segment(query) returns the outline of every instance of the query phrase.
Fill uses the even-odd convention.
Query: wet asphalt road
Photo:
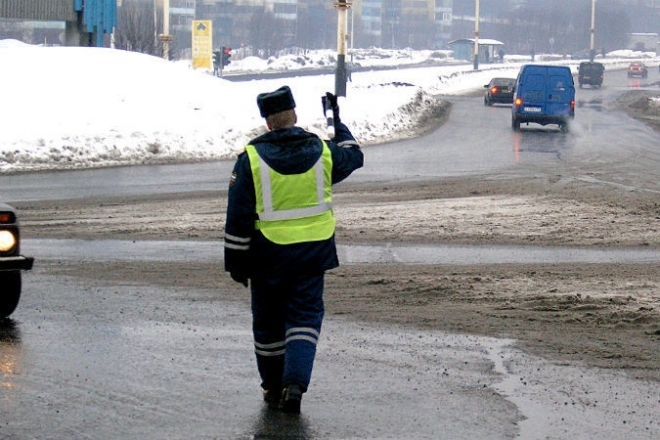
[[[313,384],[303,403],[303,416],[298,418],[266,411],[260,399],[249,330],[249,308],[241,301],[231,305],[213,300],[213,291],[174,291],[146,286],[105,286],[35,274],[29,281],[30,296],[15,319],[12,345],[3,340],[3,369],[14,373],[4,375],[1,438],[195,439],[218,438],[434,438],[440,430],[450,438],[460,438],[465,424],[476,425],[471,432],[481,438],[509,438],[515,431],[517,408],[488,388],[496,378],[482,342],[461,337],[412,333],[404,329],[379,328],[332,320],[326,323]],[[43,287],[56,284],[64,288],[67,298],[54,299]],[[45,304],[59,303],[55,309],[43,308]],[[464,408],[480,408],[468,414]],[[492,341],[495,351],[500,342]]]
[[[141,243],[140,252],[123,252],[130,243],[25,240],[24,252],[37,257],[34,271],[24,275],[24,295],[14,316],[0,326],[0,439],[222,439],[277,438],[524,439],[660,439],[660,384],[632,381],[620,372],[553,364],[517,351],[511,341],[358,323],[330,316],[324,323],[312,385],[303,400],[303,413],[299,418],[265,410],[261,400],[249,326],[250,316],[247,295],[232,302],[219,301],[215,291],[144,285],[137,280],[104,281],[55,275],[47,268],[52,265],[82,265],[98,257],[100,248],[108,258],[175,261],[177,252],[168,252],[166,242]],[[468,123],[480,99],[458,98],[450,122],[438,132],[418,140],[367,149],[367,161],[380,164],[356,175],[357,183],[505,170],[538,172],[558,165],[576,168],[576,175],[657,192],[659,179],[629,167],[627,177],[589,176],[579,167],[586,157],[613,164],[627,157],[632,144],[642,149],[657,145],[657,135],[625,119],[603,111],[602,102],[611,90],[578,91],[584,108],[570,137],[540,129],[511,133],[506,108],[478,108],[478,112],[493,118],[489,137]],[[31,200],[123,194],[216,189],[230,173],[218,173],[218,163],[176,167],[134,168],[0,177],[4,200]],[[381,258],[385,264],[420,255],[420,251],[343,249],[342,261]],[[195,257],[220,262],[211,243],[208,251]],[[421,147],[424,160],[434,153],[442,155],[443,161],[416,160]],[[409,161],[388,153],[393,147]],[[587,253],[583,258],[610,258]],[[641,257],[657,261],[656,253]],[[616,138],[622,143],[604,142]]]
[[[151,286],[128,280],[110,283],[49,274],[48,264],[85,264],[85,259],[48,259],[25,278],[26,293],[16,314],[0,329],[0,439],[320,439],[375,438],[426,439],[657,438],[660,433],[657,416],[660,385],[635,381],[618,372],[557,365],[526,355],[512,347],[512,341],[413,330],[404,327],[364,324],[333,317],[325,321],[312,384],[303,401],[302,416],[296,417],[266,410],[261,400],[252,348],[247,295],[232,302],[219,301],[215,291]]]

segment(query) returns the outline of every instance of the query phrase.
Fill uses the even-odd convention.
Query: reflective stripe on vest
[[[256,199],[256,208],[259,219],[255,223],[255,228],[261,231],[264,236],[276,244],[290,244],[304,242],[325,240],[331,237],[335,228],[335,220],[332,212],[331,191],[332,155],[325,142],[321,140],[323,147],[322,154],[314,165],[304,173],[288,175],[281,174],[271,168],[261,157],[253,145],[248,145],[246,149],[252,170]]]

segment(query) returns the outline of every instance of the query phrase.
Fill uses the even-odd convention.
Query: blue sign
[[[96,34],[96,43],[97,47],[103,47],[103,35],[107,33],[112,33],[116,24],[117,8],[117,4],[116,0],[74,0],[74,10],[83,13],[83,24],[86,28],[88,32]]]

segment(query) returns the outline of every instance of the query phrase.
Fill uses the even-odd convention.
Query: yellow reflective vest
[[[256,198],[256,209],[258,216],[254,226],[269,240],[281,245],[324,240],[328,239],[333,235],[336,223],[332,210],[332,154],[326,143],[323,140],[323,151],[316,163],[303,174],[283,175],[270,168],[252,144],[246,147],[252,173]]]

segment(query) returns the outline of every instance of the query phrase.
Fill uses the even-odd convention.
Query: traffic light
[[[213,54],[213,60],[214,70],[218,70],[220,68],[222,60],[222,56],[223,52],[221,51],[214,51]]]
[[[222,67],[227,66],[231,62],[229,58],[231,57],[231,53],[230,53],[232,49],[231,47],[223,47],[222,50]]]

